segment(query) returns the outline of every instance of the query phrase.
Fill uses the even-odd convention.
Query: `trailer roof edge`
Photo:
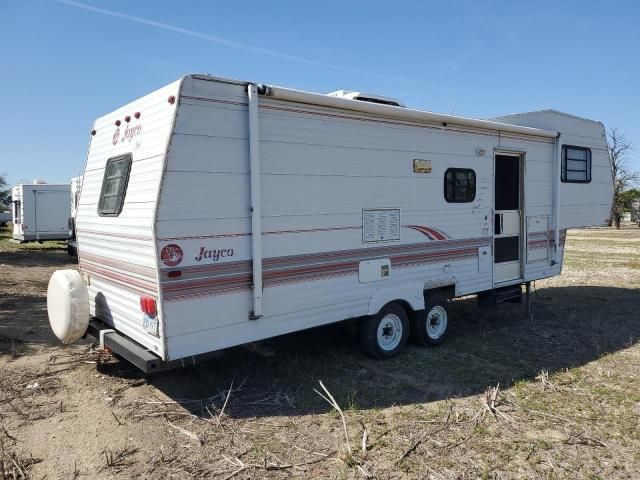
[[[515,125],[486,120],[475,119],[406,108],[327,96],[320,94],[270,85],[266,87],[265,95],[273,98],[323,106],[333,107],[395,117],[402,119],[433,122],[449,125],[465,126],[491,130],[499,132],[507,132],[541,137],[556,138],[559,132],[554,131]]]

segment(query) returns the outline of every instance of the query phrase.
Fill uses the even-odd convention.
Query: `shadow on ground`
[[[583,286],[541,289],[534,299],[534,318],[528,321],[522,306],[509,306],[477,319],[475,299],[458,300],[451,306],[454,322],[447,343],[429,350],[410,346],[396,358],[380,362],[363,357],[355,337],[344,324],[301,332],[263,342],[256,353],[243,348],[230,349],[221,359],[210,361],[195,367],[157,375],[150,381],[172,399],[204,399],[215,396],[219,399],[232,382],[235,388],[225,412],[232,416],[291,415],[325,412],[330,408],[313,390],[321,379],[343,407],[367,409],[432,401],[481,393],[498,383],[505,388],[521,380],[533,379],[542,369],[552,372],[585,364],[602,356],[632,346],[640,337],[640,324],[637,313],[640,309],[640,290]],[[200,415],[204,409],[198,402],[192,404],[191,412]]]
[[[56,267],[63,266],[75,263],[75,259],[67,254],[65,244],[60,244],[59,248],[35,249],[28,249],[13,251],[4,251],[0,252],[0,265],[4,265],[18,267],[43,267],[52,266]]]
[[[33,348],[41,344],[55,345],[57,340],[51,331],[48,320],[46,309],[46,296],[22,294],[20,295],[0,296],[0,357],[6,354],[13,356],[27,354]]]
[[[225,412],[234,417],[310,414],[329,411],[329,407],[314,391],[321,379],[342,406],[363,409],[382,408],[397,405],[419,403],[477,394],[498,383],[505,389],[517,381],[533,379],[543,369],[552,372],[585,364],[602,356],[632,346],[640,337],[640,289],[580,286],[540,289],[534,297],[534,318],[528,321],[522,306],[508,306],[478,318],[475,298],[456,300],[451,307],[452,326],[449,339],[439,347],[426,349],[410,346],[396,358],[385,361],[375,361],[362,355],[357,338],[344,323],[283,336],[262,342],[253,350],[243,347],[228,350],[222,357],[193,367],[157,374],[148,381],[174,400],[205,399],[185,404],[195,415],[206,415],[206,402],[218,404],[233,381],[234,388]],[[37,344],[60,345],[48,328],[45,297],[0,299],[0,355],[25,354]],[[127,363],[116,360],[97,367],[101,373],[127,379],[143,377],[136,369]]]

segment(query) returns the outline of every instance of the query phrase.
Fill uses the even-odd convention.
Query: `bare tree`
[[[640,180],[640,174],[631,167],[629,163],[629,156],[634,147],[624,134],[619,132],[617,128],[611,128],[608,133],[608,150],[613,187],[613,198],[611,212],[609,222],[609,227],[614,223],[619,230],[623,211],[623,204],[622,193],[628,188]]]

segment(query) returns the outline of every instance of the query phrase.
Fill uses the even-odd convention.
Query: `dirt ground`
[[[0,237],[0,466],[0,480],[19,478],[178,478],[419,478],[444,479],[571,478],[639,478],[640,459],[640,228],[628,227],[620,231],[604,229],[570,231],[562,276],[536,282],[532,320],[528,320],[521,306],[510,306],[489,315],[477,316],[474,298],[456,300],[452,306],[453,325],[450,338],[440,347],[425,350],[411,346],[393,360],[379,362],[363,357],[356,339],[343,324],[272,339],[252,349],[231,349],[220,359],[146,379],[135,368],[92,350],[87,343],[64,347],[50,333],[46,312],[46,286],[54,269],[74,267],[61,245],[53,244],[18,246]],[[316,392],[336,401],[335,408]]]

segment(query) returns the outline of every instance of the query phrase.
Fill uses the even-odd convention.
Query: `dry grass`
[[[31,310],[12,323],[19,310],[0,298],[0,334],[10,331],[13,342],[0,343],[0,442],[4,478],[180,478],[429,478],[433,479],[574,478],[634,478],[640,470],[640,321],[640,274],[640,228],[615,231],[605,229],[570,232],[562,276],[537,282],[532,322],[518,306],[487,317],[477,318],[472,298],[453,302],[455,321],[449,342],[435,349],[410,348],[396,359],[382,363],[363,358],[354,340],[339,326],[287,336],[266,343],[277,356],[265,356],[258,350],[233,349],[222,358],[191,369],[159,375],[148,382],[126,364],[94,354],[85,346],[63,349],[39,326],[46,323],[40,291],[48,273],[62,262],[55,252],[38,252],[51,263],[45,268],[31,260],[22,261],[23,250],[0,250],[0,263],[7,262],[12,285],[0,284],[0,293],[8,303],[31,288]]]
[[[10,228],[8,229],[0,229],[0,251],[5,252],[18,252],[49,251],[56,251],[54,250],[66,251],[66,242],[54,241],[32,242],[24,243],[22,244],[11,241],[12,237],[12,232]]]

